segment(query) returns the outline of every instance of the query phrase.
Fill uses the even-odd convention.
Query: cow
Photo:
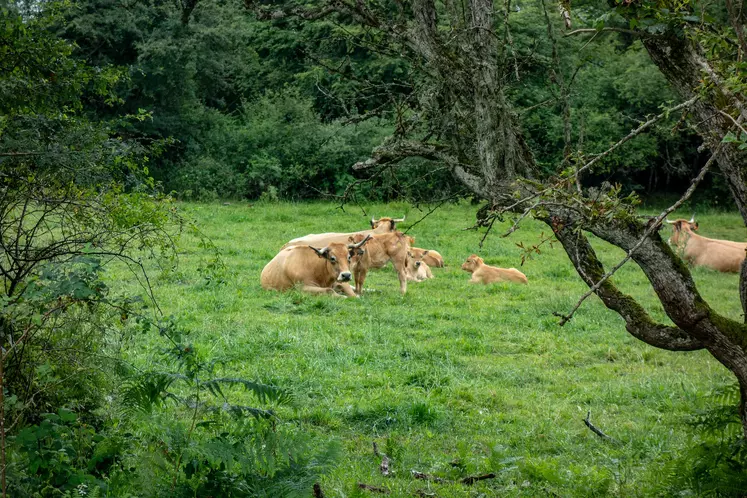
[[[401,294],[405,294],[407,289],[409,257],[408,258],[409,246],[408,238],[399,231],[389,233],[372,235],[366,246],[365,252],[354,261],[353,270],[355,281],[355,290],[357,294],[361,294],[367,273],[371,269],[383,268],[390,260],[398,274]],[[365,237],[361,234],[355,234],[348,239],[352,243],[359,243]]]
[[[297,284],[303,284],[302,290],[309,293],[338,295],[335,291],[340,291],[347,297],[357,297],[349,284],[351,278],[350,263],[361,257],[365,252],[363,246],[371,240],[369,235],[352,244],[332,243],[322,248],[311,246],[292,246],[281,250],[264,268],[261,274],[261,284],[264,289],[281,291],[290,289]]]
[[[667,223],[673,224],[673,233],[669,240],[669,244],[680,250],[684,259],[695,266],[704,266],[720,272],[740,272],[741,266],[746,256],[747,244],[703,237],[693,232],[697,227],[693,218],[689,221],[682,219],[671,221],[667,219]]]
[[[479,283],[486,284],[505,281],[524,284],[528,283],[527,277],[521,272],[514,268],[507,269],[490,266],[485,264],[483,259],[473,253],[460,268],[472,274],[471,283]]]
[[[687,221],[683,219],[679,220],[671,221],[667,219],[667,223],[673,224],[679,221],[683,222],[683,226],[687,228],[691,231],[695,231],[699,229],[699,224],[695,220],[694,214],[691,219]],[[724,239],[709,239],[731,246],[747,250],[747,242],[740,242],[732,241]]]
[[[425,251],[415,254],[411,249],[408,255],[409,259],[408,268],[408,280],[410,281],[421,282],[427,279],[434,278],[429,266],[424,260],[429,251]]]
[[[405,217],[397,219],[387,217],[383,217],[378,220],[372,217],[371,222],[371,229],[350,233],[332,233],[310,234],[292,240],[286,243],[281,249],[293,246],[302,245],[313,245],[317,247],[323,247],[333,243],[347,243],[350,237],[359,234],[365,236],[369,234],[377,234],[395,232],[396,223],[404,221]]]
[[[416,259],[420,254],[424,255],[423,260],[429,267],[440,268],[444,268],[444,261],[442,256],[437,251],[433,250],[427,250],[419,248],[414,247],[415,239],[412,237],[408,237],[409,242],[411,247],[411,252]]]

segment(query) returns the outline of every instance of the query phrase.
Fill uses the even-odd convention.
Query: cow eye
[[[332,256],[331,258],[330,256],[330,260],[333,264],[334,263],[337,261],[336,257]]]

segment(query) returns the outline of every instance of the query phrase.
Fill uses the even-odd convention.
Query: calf
[[[355,278],[355,287],[356,293],[361,294],[366,275],[370,269],[382,268],[391,261],[398,274],[400,285],[400,292],[404,295],[407,289],[408,261],[409,244],[407,238],[400,232],[396,231],[392,233],[372,235],[366,247],[364,254],[360,255],[353,264],[353,270]],[[363,240],[363,235],[357,234],[349,238],[352,243],[357,243]]]
[[[472,273],[471,283],[479,283],[486,284],[505,281],[524,284],[528,283],[527,277],[521,272],[514,268],[507,269],[490,266],[485,264],[483,259],[473,253],[465,262],[461,268],[466,271]]]
[[[428,264],[424,261],[424,257],[427,257],[428,250],[415,254],[412,247],[408,254],[409,258],[408,271],[408,280],[410,281],[421,282],[427,279],[433,278],[433,275]]]

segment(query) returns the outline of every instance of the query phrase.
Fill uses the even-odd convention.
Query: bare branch
[[[720,143],[709,159],[692,182],[690,186],[680,199],[673,204],[648,223],[647,228],[639,240],[627,253],[625,257],[599,279],[579,300],[569,313],[561,318],[560,324],[561,326],[568,322],[586,299],[591,295],[597,292],[602,285],[624,265],[632,258],[635,252],[642,246],[644,242],[651,234],[659,229],[663,221],[668,215],[676,210],[691,197],[696,188],[703,179],[715,160],[717,155],[721,148]]]
[[[644,32],[621,28],[609,27],[605,27],[601,29],[589,28],[582,28],[571,31],[564,34],[565,37],[572,36],[579,34],[588,33],[593,33],[598,34],[602,32],[618,32],[640,37],[652,36]]]

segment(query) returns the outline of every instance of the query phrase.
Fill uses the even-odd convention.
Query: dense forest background
[[[55,30],[73,46],[73,58],[100,70],[118,70],[121,76],[108,103],[93,98],[84,105],[93,121],[118,121],[114,127],[118,136],[143,142],[168,140],[164,153],[150,163],[150,174],[182,199],[255,198],[310,199],[340,194],[355,178],[350,166],[363,158],[405,118],[405,103],[418,83],[405,59],[375,50],[376,43],[366,32],[354,33],[328,20],[258,22],[235,0],[197,2],[189,12],[179,4],[166,1],[81,0],[67,7]],[[617,33],[602,33],[591,43],[584,37],[561,37],[557,51],[561,66],[571,77],[570,91],[572,143],[586,154],[601,152],[664,105],[678,100],[641,45],[633,36]],[[511,95],[539,165],[552,172],[562,160],[564,144],[562,107],[552,69],[552,47],[541,8],[537,2],[518,2],[513,4],[514,80],[510,82]],[[674,120],[623,146],[588,182],[608,180],[645,195],[682,189],[704,161],[693,135],[680,133]],[[410,198],[423,201],[458,194],[448,172],[433,170],[412,160],[404,167],[392,170],[358,187],[358,194],[370,199]],[[606,1],[574,3],[574,10],[580,21],[597,19],[607,11]],[[698,201],[718,204],[723,187],[713,177]],[[119,120],[121,115],[139,115],[141,119]]]

